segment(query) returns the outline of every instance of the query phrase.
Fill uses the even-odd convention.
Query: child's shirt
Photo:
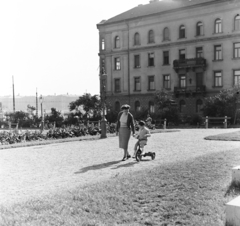
[[[145,137],[146,134],[150,134],[150,130],[148,128],[144,127],[143,128],[139,130],[139,132],[138,139],[141,140],[147,140],[147,137]]]

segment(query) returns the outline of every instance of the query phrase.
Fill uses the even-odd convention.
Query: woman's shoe
[[[127,159],[131,158],[131,155],[127,155]]]
[[[125,161],[127,158],[128,157],[123,157],[122,161]]]

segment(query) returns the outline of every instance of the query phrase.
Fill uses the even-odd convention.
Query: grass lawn
[[[229,133],[225,133],[213,136],[209,136],[204,139],[208,140],[216,140],[231,141],[240,141],[240,131],[236,131],[236,132]]]
[[[132,226],[143,225],[148,225],[171,226],[175,225],[210,226],[221,226],[225,225],[225,203],[240,193],[230,187],[231,177],[231,167],[239,165],[240,159],[240,153],[238,148],[233,150],[221,152],[207,155],[186,161],[179,162],[174,164],[164,164],[149,170],[139,171],[134,173],[130,172],[124,176],[116,176],[110,180],[90,185],[49,197],[44,197],[40,200],[33,200],[8,207],[0,207],[0,226],[26,225],[33,226],[63,225],[68,226],[75,226],[128,225]],[[147,164],[147,162],[143,161],[136,164]]]

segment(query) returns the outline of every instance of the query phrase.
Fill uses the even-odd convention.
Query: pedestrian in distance
[[[147,116],[146,122],[148,127],[149,126],[152,124],[152,119],[149,113]]]
[[[124,155],[122,161],[124,161],[130,158],[131,156],[128,151],[128,145],[131,134],[131,131],[133,136],[135,135],[134,119],[132,114],[129,112],[130,106],[126,104],[124,105],[122,105],[121,110],[118,115],[117,119],[116,134],[117,135],[119,136],[119,148],[123,149],[124,151]]]

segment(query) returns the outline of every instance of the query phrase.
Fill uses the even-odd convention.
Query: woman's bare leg
[[[124,150],[124,154],[126,157],[131,155],[129,153],[128,150],[128,149],[126,149]]]

